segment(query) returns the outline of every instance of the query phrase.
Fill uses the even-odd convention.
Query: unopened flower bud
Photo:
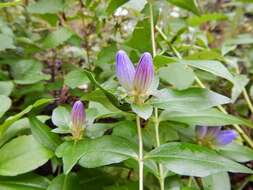
[[[150,53],[144,53],[142,56],[136,69],[136,71],[134,79],[134,89],[137,94],[142,95],[146,95],[146,94],[150,87],[152,83],[154,76],[154,70],[153,66],[152,57]]]
[[[72,129],[72,134],[74,138],[80,139],[82,136],[83,129],[85,122],[85,112],[83,104],[81,101],[76,101],[73,106],[72,109],[71,113]]]
[[[121,50],[117,52],[116,59],[116,75],[118,79],[120,84],[128,91],[132,91],[133,87],[133,82],[135,74],[135,69],[131,61],[128,56],[124,51]]]

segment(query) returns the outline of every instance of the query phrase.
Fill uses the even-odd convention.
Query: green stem
[[[253,106],[248,94],[245,88],[243,90],[243,94],[246,101],[251,112],[252,114],[253,112]]]
[[[156,54],[156,48],[155,41],[154,26],[153,11],[153,7],[151,3],[149,3],[150,17],[150,21],[151,35],[152,47],[153,55],[155,58]]]
[[[245,141],[252,149],[253,147],[253,142],[249,136],[243,131],[239,125],[235,124],[233,126]],[[250,110],[252,109],[253,112],[253,106],[250,100],[246,90],[244,88],[243,93],[248,105],[249,105]],[[168,42],[168,40],[166,36],[158,26],[155,27],[164,40]],[[195,75],[195,79],[198,85],[202,88],[206,88],[206,87],[202,81],[196,76]],[[174,54],[180,59],[182,59],[182,57],[178,51],[172,46],[170,46]],[[218,106],[217,106],[219,110],[226,114],[228,114],[226,110],[220,105]]]
[[[143,154],[143,146],[142,133],[141,129],[140,120],[139,116],[136,116],[136,120],[137,128],[138,135],[139,149],[138,163],[139,165],[139,190],[143,190],[143,169],[144,165]]]
[[[155,116],[154,120],[155,128],[156,143],[156,147],[159,147],[160,145],[159,130],[159,124],[158,109],[156,108],[154,108]],[[160,189],[163,190],[164,190],[164,175],[163,168],[162,164],[158,164],[159,170],[159,177]]]
[[[150,20],[151,36],[152,43],[153,57],[157,56],[156,55],[155,35],[154,30],[154,24],[153,11],[153,7],[151,3],[149,3],[150,16]],[[160,145],[159,128],[159,122],[158,113],[158,109],[156,108],[154,108],[155,118],[155,128],[156,146],[159,147]],[[162,164],[158,164],[159,172],[159,177],[160,189],[163,190],[164,190],[164,175],[163,168]]]
[[[193,177],[191,176],[190,175],[188,183],[188,187],[191,187],[192,185]]]
[[[244,87],[242,93],[243,91],[243,95],[250,110],[253,115],[253,106],[249,96],[245,88]],[[236,70],[237,74],[240,74],[240,71],[237,65]]]

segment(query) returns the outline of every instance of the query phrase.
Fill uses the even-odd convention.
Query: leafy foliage
[[[251,189],[253,170],[252,162],[253,158],[252,119],[253,108],[252,65],[252,31],[252,1],[244,0],[238,1],[154,0],[38,0],[34,1],[2,0],[0,6],[0,189],[13,190],[57,190],[61,189],[92,190],[159,190],[177,189],[192,190],[208,190]],[[124,50],[136,69],[139,60],[145,64],[138,69],[137,82],[130,90],[120,86],[115,70],[115,62],[121,62],[124,78],[132,82],[131,74],[126,66],[132,67],[128,59],[118,57],[118,50]],[[222,145],[210,140],[217,136],[214,131],[221,128],[220,132],[228,129],[234,136],[225,136],[223,140],[234,142]],[[195,130],[197,125],[211,127],[209,132]],[[146,57],[143,62],[140,58],[144,52],[152,54],[153,58]],[[80,107],[70,107],[78,101]],[[148,79],[152,79],[147,89]]]

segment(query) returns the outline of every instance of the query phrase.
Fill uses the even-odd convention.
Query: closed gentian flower
[[[207,132],[208,127],[206,126],[196,126],[196,133],[197,139],[203,139],[205,136]]]
[[[137,94],[142,95],[146,95],[146,94],[150,87],[152,83],[154,76],[154,70],[152,61],[152,57],[150,53],[144,53],[140,59],[139,63],[137,67],[134,79],[134,89]]]
[[[136,97],[147,96],[149,95],[149,90],[153,81],[154,77],[154,70],[153,66],[152,57],[150,53],[144,53],[141,57],[138,64],[136,70],[135,68],[127,55],[124,51],[121,50],[117,52],[116,59],[116,75],[118,79],[120,84],[126,89],[129,95],[132,95]]]
[[[71,126],[72,132],[72,134],[75,139],[80,139],[82,136],[82,134],[85,122],[85,112],[83,103],[80,101],[76,101],[73,106],[72,109],[71,114],[72,128]]]
[[[205,145],[209,146],[216,145],[220,146],[229,144],[230,143],[237,137],[237,133],[233,130],[221,130],[221,127],[214,127],[208,126],[210,127],[204,126],[196,126],[196,136],[199,143]]]
[[[116,75],[118,79],[120,84],[128,91],[132,91],[133,89],[133,82],[135,74],[135,70],[134,66],[128,56],[124,51],[121,50],[117,52],[116,57]]]

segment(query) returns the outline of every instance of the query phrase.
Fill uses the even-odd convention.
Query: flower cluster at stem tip
[[[116,75],[122,87],[127,91],[128,95],[134,97],[134,102],[137,103],[143,103],[146,97],[150,96],[150,90],[152,83],[154,79],[154,70],[152,58],[151,54],[147,52],[143,53],[136,68],[135,68],[133,64],[126,53],[122,50],[119,50],[116,55]]]
[[[203,145],[210,146],[223,146],[228,144],[232,142],[238,135],[236,131],[232,130],[221,130],[221,127],[217,126],[196,126],[196,136],[198,143]]]
[[[71,132],[74,140],[80,140],[82,138],[85,125],[86,116],[84,106],[82,102],[80,101],[76,101],[73,105],[71,113],[71,121],[72,123],[71,128]]]

